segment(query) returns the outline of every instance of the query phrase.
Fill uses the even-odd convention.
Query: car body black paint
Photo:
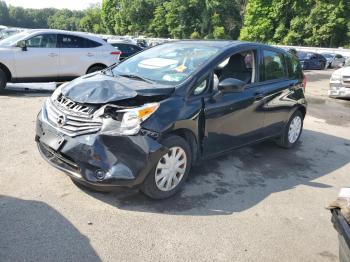
[[[100,73],[96,73],[82,77],[68,85],[65,94],[74,101],[92,104],[127,103],[138,97],[143,98],[154,99],[160,103],[159,107],[147,120],[142,123],[142,128],[138,135],[130,136],[123,136],[111,135],[104,132],[104,128],[108,129],[108,123],[99,132],[75,137],[64,136],[65,142],[59,149],[53,152],[40,142],[43,135],[48,130],[62,136],[58,129],[48,121],[44,107],[38,117],[37,124],[37,139],[40,152],[50,163],[66,172],[74,179],[92,186],[135,186],[141,184],[149,172],[156,164],[161,154],[168,150],[161,144],[162,138],[173,133],[181,134],[185,131],[193,136],[194,141],[191,145],[199,159],[210,158],[242,146],[265,139],[279,136],[290,117],[297,109],[306,112],[306,103],[302,83],[302,78],[293,79],[287,76],[283,79],[261,82],[259,72],[262,63],[261,50],[266,49],[278,52],[286,56],[290,55],[284,50],[259,44],[234,41],[198,41],[198,44],[210,44],[219,46],[222,51],[204,65],[181,84],[172,87],[153,84],[133,79],[114,78]],[[235,53],[252,49],[256,51],[256,82],[246,86],[244,91],[235,93],[221,93],[216,90],[212,90],[214,67],[228,57]],[[98,82],[107,80],[115,84],[112,90],[124,87],[124,96],[112,95],[108,92],[96,93],[101,86]],[[197,96],[192,95],[193,88],[204,79],[208,79],[208,87],[205,92]],[[108,179],[96,179],[96,173],[99,169],[109,174]],[[90,91],[83,92],[85,80]],[[79,88],[84,95],[79,97]],[[94,85],[88,85],[89,81],[93,81]],[[73,88],[77,88],[76,92],[72,92]],[[161,96],[161,100],[154,98]]]

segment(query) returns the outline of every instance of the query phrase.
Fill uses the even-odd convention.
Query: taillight
[[[303,72],[303,82],[302,80],[303,85],[304,93],[305,91],[305,90],[307,82],[307,78],[305,74]]]
[[[109,54],[113,55],[121,55],[122,52],[120,51],[114,51]]]

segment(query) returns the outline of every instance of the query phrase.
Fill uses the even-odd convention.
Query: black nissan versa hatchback
[[[138,54],[114,66],[99,72],[86,75],[59,87],[45,103],[37,119],[36,141],[40,152],[49,163],[65,172],[76,182],[100,190],[110,190],[118,186],[139,187],[144,193],[152,198],[161,199],[169,197],[176,193],[185,182],[192,165],[199,160],[219,155],[239,147],[267,139],[274,139],[281,147],[290,148],[296,144],[301,134],[306,110],[306,102],[304,94],[305,80],[298,60],[284,50],[261,44],[236,41],[179,41],[154,47]]]

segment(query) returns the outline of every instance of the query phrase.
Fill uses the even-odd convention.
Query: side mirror
[[[246,83],[238,79],[232,78],[228,78],[221,81],[218,86],[218,90],[224,93],[228,93],[241,92],[243,91],[246,84]]]
[[[16,45],[18,47],[22,49],[22,51],[27,51],[27,48],[25,40],[20,40],[22,41],[18,41]]]

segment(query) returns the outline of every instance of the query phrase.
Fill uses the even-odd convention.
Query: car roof
[[[78,36],[87,38],[98,42],[102,44],[106,44],[108,42],[104,41],[101,37],[96,36],[96,35],[83,32],[69,31],[65,30],[51,29],[30,29],[25,31],[31,34],[38,33],[46,33],[61,34],[65,34]]]
[[[264,48],[273,49],[277,51],[281,52],[285,54],[289,54],[287,51],[279,47],[269,45],[261,43],[255,42],[251,42],[236,40],[182,40],[178,41],[172,41],[164,43],[165,44],[174,43],[181,44],[185,44],[192,43],[199,46],[205,46],[219,48],[226,48],[236,47],[253,46],[258,46]]]
[[[125,44],[137,46],[136,44],[128,41],[122,40],[108,40],[107,42],[111,44]]]

